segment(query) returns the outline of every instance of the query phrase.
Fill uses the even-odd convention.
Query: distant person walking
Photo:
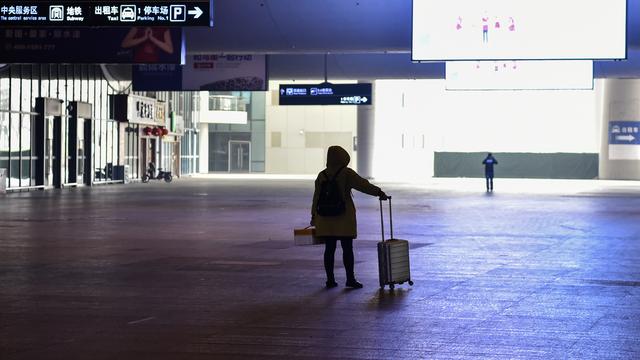
[[[354,264],[353,241],[357,236],[356,211],[351,192],[352,189],[386,200],[387,196],[381,189],[360,176],[353,170],[347,166],[351,160],[347,151],[339,146],[330,146],[327,152],[327,158],[326,169],[319,173],[315,182],[315,189],[313,197],[311,213],[311,225],[316,226],[316,236],[324,238],[325,243],[324,264],[327,278],[326,283],[326,288],[332,288],[338,286],[334,274],[334,257],[338,239],[340,241],[343,252],[343,261],[346,273],[346,286],[358,289],[364,286],[356,280],[354,272]]]
[[[497,160],[493,157],[492,153],[488,153],[487,157],[483,160],[482,164],[484,164],[485,168],[485,174],[487,191],[493,191],[494,166],[494,165],[498,165],[498,164]]]

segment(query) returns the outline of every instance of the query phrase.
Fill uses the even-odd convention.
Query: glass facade
[[[140,125],[136,124],[129,124],[125,129],[124,135],[125,137],[125,165],[129,165],[130,178],[135,179],[141,178],[140,170],[141,168],[139,153],[140,153]]]
[[[198,92],[194,92],[185,98],[184,127],[184,133],[181,140],[180,149],[180,170],[182,175],[191,174],[195,174],[199,172],[199,159],[198,126],[198,120],[200,112],[200,97]]]
[[[31,68],[20,68],[13,70],[9,67],[5,67],[1,73],[5,75],[0,78],[0,168],[8,169],[8,187],[32,186],[32,159],[33,153],[31,144],[32,128],[32,119],[31,114],[33,105],[31,96],[32,90],[32,81],[28,78],[23,80],[22,75],[31,76]]]
[[[199,172],[199,155],[198,134],[192,129],[186,129],[181,142],[181,170],[182,174],[193,174]]]
[[[162,146],[161,155],[162,157],[160,169],[171,172],[175,174],[174,163],[174,146],[175,142],[169,142],[162,140]]]
[[[92,162],[95,168],[94,182],[101,182],[113,180],[113,166],[118,164],[118,123],[111,120],[94,122],[93,133]]]
[[[210,92],[208,105],[210,110],[223,111],[247,111],[247,124],[209,124],[208,128],[209,134],[209,154],[209,172],[265,172],[265,93],[261,92]]]
[[[234,142],[251,143],[251,134],[249,130],[244,132],[240,131],[232,132],[228,130],[231,126],[235,127],[239,125],[231,125],[209,124],[209,170],[215,172],[229,172],[234,170],[233,161],[231,160],[235,160],[235,156],[231,156],[231,149]]]
[[[14,65],[3,68],[0,73],[0,168],[8,168],[9,188],[27,188],[36,186],[36,164],[38,160],[35,149],[39,141],[43,141],[46,146],[52,146],[54,142],[53,129],[46,129],[47,139],[38,139],[35,130],[35,122],[37,118],[35,111],[35,102],[38,97],[58,99],[62,101],[62,108],[66,109],[71,101],[81,101],[93,104],[91,126],[93,133],[92,159],[96,169],[95,181],[104,181],[110,179],[109,168],[118,161],[118,124],[108,119],[107,96],[114,92],[109,87],[99,67],[92,65]],[[62,150],[60,156],[65,160],[68,156],[68,140],[65,136],[57,140]],[[68,117],[62,116],[59,126],[63,129],[63,133],[67,133],[69,122]],[[67,164],[64,160],[60,167],[62,182],[66,181]],[[48,122],[47,127],[53,126],[53,122]],[[46,168],[45,175],[51,175]]]
[[[44,187],[54,186],[56,175],[62,185],[76,185],[69,183],[73,177],[67,173],[77,168],[78,186],[84,182],[85,163],[89,168],[85,170],[92,184],[114,182],[114,166],[129,164],[130,178],[137,179],[141,177],[143,145],[141,139],[141,125],[130,123],[119,123],[110,118],[109,95],[120,93],[117,89],[123,89],[122,83],[110,83],[105,77],[101,68],[96,65],[76,65],[34,64],[30,65],[13,65],[0,68],[0,168],[8,169],[8,190],[37,188],[37,173],[40,165],[47,164],[44,168]],[[184,131],[191,137],[185,146],[181,145],[181,136],[172,136],[172,142],[156,148],[162,151],[162,158],[170,168],[181,170],[183,175],[197,172],[197,143],[194,136],[193,103],[193,93],[152,92],[143,94],[169,103],[169,109],[184,117],[185,122]],[[44,129],[38,134],[36,122],[44,118],[36,113],[36,98],[49,98],[61,100],[63,117],[45,119]],[[77,139],[71,139],[70,132],[72,123],[67,115],[67,110],[72,100],[92,104],[92,119],[77,120]],[[38,146],[44,147],[45,159],[38,159]],[[77,150],[68,143],[77,140]],[[78,152],[76,157],[69,153],[71,149]],[[180,162],[183,158],[188,159],[184,167]]]

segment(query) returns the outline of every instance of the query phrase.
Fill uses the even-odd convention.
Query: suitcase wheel
[[[411,287],[412,286],[414,285],[413,281],[409,280],[408,283]]]

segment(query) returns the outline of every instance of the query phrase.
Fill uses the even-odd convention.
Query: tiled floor
[[[393,292],[378,290],[375,245],[380,238],[378,200],[356,193],[360,236],[356,243],[356,273],[365,286],[363,290],[323,289],[322,246],[293,246],[292,228],[307,225],[312,185],[310,180],[186,179],[169,184],[159,183],[12,194],[0,198],[0,359],[329,359],[518,358],[639,359],[640,351],[640,187],[597,184],[563,194],[531,190],[531,183],[510,182],[507,193],[494,193],[455,191],[454,186],[422,186],[382,184],[394,197],[395,236],[411,240],[413,287],[403,286]],[[339,249],[336,264],[341,266]],[[344,273],[338,269],[340,283]]]

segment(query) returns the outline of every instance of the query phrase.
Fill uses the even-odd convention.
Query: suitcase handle
[[[392,206],[391,201],[392,197],[388,195],[389,206],[390,226],[390,232],[391,238],[389,239],[393,239],[393,234],[392,213]],[[381,223],[382,235],[382,239],[383,243],[385,241],[384,236],[384,225],[383,212],[383,208],[382,204],[383,200],[379,198],[380,204]]]

